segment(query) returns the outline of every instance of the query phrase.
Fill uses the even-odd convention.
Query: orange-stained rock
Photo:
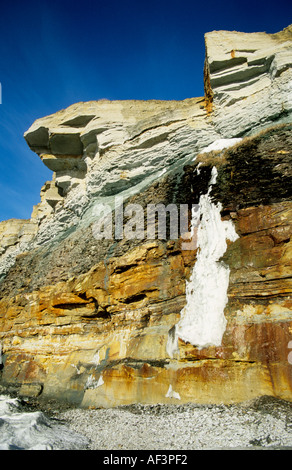
[[[3,298],[0,303],[1,321],[1,334],[5,363],[2,373],[2,383],[41,383],[43,387],[42,397],[53,396],[77,402],[82,406],[113,406],[135,402],[152,403],[180,403],[192,401],[200,403],[236,402],[266,394],[290,400],[292,387],[292,367],[288,361],[288,345],[292,335],[292,315],[291,284],[288,275],[291,270],[291,259],[287,255],[290,245],[291,203],[281,203],[269,206],[251,207],[237,211],[236,226],[242,237],[228,247],[224,258],[231,268],[228,304],[225,311],[227,325],[221,347],[198,348],[179,340],[179,356],[173,360],[168,356],[166,349],[169,331],[178,321],[185,302],[185,282],[190,273],[190,259],[196,260],[196,252],[183,253],[178,250],[175,255],[167,256],[164,244],[159,241],[143,244],[120,257],[111,259],[106,267],[104,263],[97,264],[89,272],[64,282],[11,298]],[[269,234],[276,229],[281,234],[285,229],[285,237],[272,238]],[[106,269],[108,274],[106,286],[104,281]]]
[[[218,165],[218,181],[212,190],[213,201],[222,201],[221,218],[232,221],[239,238],[229,243],[221,260],[230,270],[227,303],[224,312],[227,321],[221,345],[199,348],[178,338],[178,348],[172,358],[166,345],[186,303],[186,283],[190,278],[199,253],[197,249],[184,251],[180,240],[140,240],[132,242],[100,242],[93,238],[91,227],[77,229],[65,238],[20,255],[0,286],[0,325],[1,359],[0,384],[6,391],[12,387],[41,394],[36,398],[65,400],[83,407],[98,406],[106,407],[132,403],[233,403],[264,395],[270,395],[292,401],[292,365],[288,358],[292,342],[292,203],[287,195],[289,179],[285,171],[279,197],[275,198],[277,181],[272,181],[271,195],[266,188],[267,168],[277,170],[277,157],[288,159],[288,153],[278,153],[270,149],[271,142],[282,152],[282,141],[287,148],[290,126],[271,130],[224,153]],[[174,198],[174,187],[178,187],[175,197],[187,203],[197,203],[200,195],[206,193],[211,173],[210,155],[198,171],[197,162],[159,183],[155,183],[136,198],[143,202],[156,198],[165,202]],[[251,177],[261,163],[263,170],[257,176],[257,187]],[[260,189],[265,195],[259,202]]]

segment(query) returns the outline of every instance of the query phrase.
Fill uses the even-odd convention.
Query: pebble
[[[192,450],[215,449],[281,449],[292,448],[292,407],[291,403],[267,397],[263,397],[251,403],[236,405],[163,405],[143,405],[139,404],[108,409],[87,410],[83,409],[70,409],[58,413],[58,418],[63,420],[70,429],[86,437],[90,441],[89,448],[93,450]]]

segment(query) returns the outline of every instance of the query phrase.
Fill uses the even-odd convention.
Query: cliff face
[[[52,180],[42,187],[40,203],[34,207],[30,221],[1,222],[0,338],[2,349],[1,383],[3,387],[16,387],[23,394],[67,400],[83,406],[113,406],[130,403],[235,402],[263,395],[271,395],[292,400],[292,371],[288,357],[292,331],[291,271],[291,110],[292,106],[291,27],[273,35],[262,33],[213,32],[206,34],[205,97],[176,102],[148,101],[101,101],[77,104],[35,122],[24,136],[28,144],[54,173]],[[159,206],[161,219],[153,217],[153,205]],[[163,218],[166,207],[171,216]]]

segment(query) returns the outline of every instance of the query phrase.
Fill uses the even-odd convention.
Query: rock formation
[[[50,116],[37,120],[24,135],[28,145],[53,172],[53,179],[42,187],[40,200],[28,221],[8,221],[0,223],[0,328],[1,358],[0,385],[7,390],[16,389],[20,394],[65,400],[83,407],[143,403],[230,403],[265,395],[292,400],[292,366],[288,359],[289,343],[292,339],[291,144],[292,78],[291,66],[292,30],[291,26],[276,34],[219,31],[205,34],[206,56],[204,71],[205,97],[180,101],[100,101],[75,104]],[[147,210],[166,209],[164,223]],[[178,230],[172,217],[177,215]]]

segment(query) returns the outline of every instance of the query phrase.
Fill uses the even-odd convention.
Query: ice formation
[[[4,395],[0,395],[0,425],[1,429],[0,438],[0,450],[72,450],[85,449],[88,444],[88,440],[84,437],[68,429],[65,425],[59,424],[57,420],[52,420],[47,417],[40,411],[32,412],[23,412],[19,399],[9,397]]]
[[[197,232],[198,255],[190,278],[186,286],[186,304],[182,311],[180,320],[169,336],[167,347],[168,354],[172,357],[178,352],[178,338],[190,343],[200,349],[211,345],[220,346],[226,325],[226,319],[224,315],[224,309],[228,300],[227,293],[229,281],[229,268],[220,260],[227,248],[227,240],[234,241],[238,238],[231,220],[221,220],[221,203],[214,204],[211,200],[210,193],[212,186],[216,182],[217,170],[213,166],[208,192],[200,197],[199,206],[201,220]],[[197,222],[198,215],[196,212],[195,217]]]
[[[165,397],[170,398],[174,398],[180,400],[181,398],[179,394],[180,393],[175,392],[172,388],[172,385],[169,385],[169,387],[168,391],[165,396]]]
[[[222,149],[228,148],[238,143],[243,139],[241,138],[232,138],[228,139],[218,139],[216,140],[211,144],[199,152],[202,153],[207,153],[213,151],[224,150]]]
[[[93,375],[90,375],[87,380],[85,387],[85,391],[87,389],[93,389],[98,388],[98,387],[103,385],[104,383],[102,375],[100,376],[98,380],[95,379]]]

